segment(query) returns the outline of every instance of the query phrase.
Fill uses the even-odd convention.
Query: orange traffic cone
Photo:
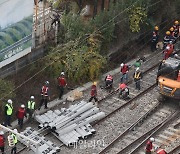
[[[180,69],[178,73],[177,81],[180,82]]]

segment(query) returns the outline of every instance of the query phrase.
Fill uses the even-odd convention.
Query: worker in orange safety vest
[[[109,74],[105,77],[106,90],[107,89],[112,89],[113,81],[113,76]]]
[[[45,108],[46,110],[47,108],[47,103],[49,98],[50,101],[49,90],[49,81],[46,81],[44,85],[42,86],[41,91],[41,98],[40,105],[38,109],[39,111],[40,109],[44,102]]]

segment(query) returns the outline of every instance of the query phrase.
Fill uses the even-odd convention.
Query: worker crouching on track
[[[97,87],[97,82],[93,82],[93,85],[91,87],[91,98],[89,100],[90,103],[94,98],[95,102],[98,102],[97,95],[97,89],[96,85]]]
[[[121,90],[119,92],[119,97],[124,99],[128,99],[129,97],[129,90],[128,86],[124,83],[120,83],[119,86],[115,91]]]
[[[0,131],[0,149],[2,154],[6,154],[4,153],[5,141],[4,132],[2,131]]]
[[[146,150],[145,154],[152,154],[153,148],[153,144],[152,143],[156,140],[152,137],[147,141],[145,150]]]
[[[22,104],[16,114],[18,119],[18,124],[20,127],[21,130],[23,127],[23,121],[25,116],[27,119],[26,113],[25,106],[26,105]]]
[[[106,86],[105,89],[112,89],[113,83],[113,79],[112,74],[111,76],[110,74],[105,77],[105,82]]]

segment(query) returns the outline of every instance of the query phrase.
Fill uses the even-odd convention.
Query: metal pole
[[[37,19],[38,6],[38,0],[36,0],[36,4],[35,15],[35,31],[37,31],[37,25],[38,17]]]
[[[43,19],[44,25],[43,23],[44,27],[43,26],[44,33],[44,37],[46,32],[45,25],[45,0],[43,0]],[[44,39],[44,41],[45,41],[45,40]]]
[[[19,133],[15,132],[15,131],[8,128],[0,124],[0,128],[2,128],[2,129],[7,131],[10,132],[14,133],[15,134],[20,137],[22,137],[22,138],[27,140],[34,144],[35,144],[36,148],[36,152],[38,151],[39,143],[40,142],[37,142]],[[35,153],[37,154],[39,153]]]

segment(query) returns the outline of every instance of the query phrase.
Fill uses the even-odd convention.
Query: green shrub
[[[15,97],[15,92],[13,91],[15,87],[15,85],[10,81],[8,81],[4,79],[0,79],[0,98],[1,102],[7,100],[7,99],[11,99]]]

